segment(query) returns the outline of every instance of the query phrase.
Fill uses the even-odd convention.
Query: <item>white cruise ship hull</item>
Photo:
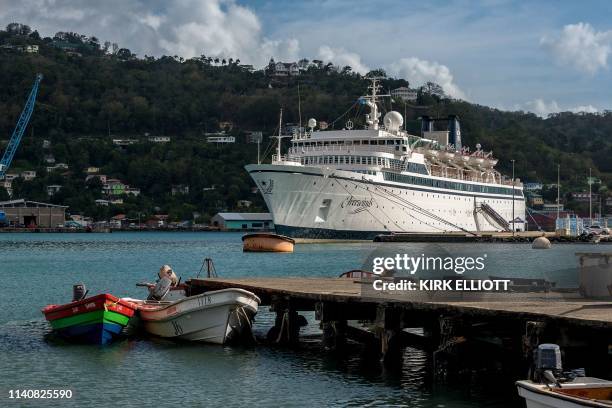
[[[513,195],[477,193],[386,181],[380,171],[376,176],[328,168],[286,165],[255,164],[245,166],[261,192],[273,219],[277,233],[295,238],[324,239],[371,240],[377,235],[389,233],[437,233],[460,230],[486,232],[500,231],[504,229],[484,212],[475,210],[485,202],[508,223],[513,219],[525,220],[525,205],[523,195],[515,193],[513,210]],[[424,176],[442,181],[457,182],[456,180]],[[516,223],[516,229],[524,230],[524,223]]]

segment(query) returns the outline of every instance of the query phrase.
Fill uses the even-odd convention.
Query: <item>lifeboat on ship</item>
[[[250,233],[252,234],[247,234],[242,237],[243,245],[243,252],[283,252],[288,253],[293,252],[295,242],[292,238],[282,235],[270,233]]]

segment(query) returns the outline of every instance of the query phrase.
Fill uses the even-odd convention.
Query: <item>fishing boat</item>
[[[242,237],[243,245],[243,251],[246,252],[293,252],[295,241],[288,237],[282,235],[270,233],[253,233],[251,234],[247,234]]]
[[[192,341],[198,341],[219,344],[225,344],[247,337],[252,336],[251,329],[253,318],[257,312],[260,299],[254,294],[245,290],[232,288],[207,292],[174,301],[139,300],[125,299],[137,304],[140,317],[144,328],[147,333],[160,337]]]
[[[612,381],[589,377],[578,377],[570,382],[562,383],[560,388],[546,384],[541,384],[526,380],[517,382],[518,394],[525,399],[527,408],[576,408],[591,407],[608,408],[612,407]]]
[[[132,303],[118,298],[110,294],[102,294],[82,299],[63,305],[49,305],[42,309],[42,312],[50,323],[53,330],[63,337],[71,341],[106,345],[118,337],[136,311],[136,306]]]

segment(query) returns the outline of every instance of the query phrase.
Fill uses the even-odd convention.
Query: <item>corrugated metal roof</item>
[[[47,207],[64,208],[68,208],[68,206],[57,205],[48,203],[44,203],[26,200],[24,199],[18,199],[16,200],[4,201],[0,202],[0,207],[10,208],[17,207]]]
[[[214,216],[218,216],[222,218],[227,221],[272,221],[272,217],[270,213],[219,213]]]

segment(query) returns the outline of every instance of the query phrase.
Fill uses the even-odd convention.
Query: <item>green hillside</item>
[[[303,121],[311,116],[341,129],[349,118],[358,126],[364,122],[355,101],[367,88],[367,81],[348,67],[339,70],[320,60],[300,76],[281,79],[270,77],[264,70],[254,71],[241,64],[239,57],[218,60],[205,56],[186,60],[169,56],[158,58],[134,55],[128,50],[74,33],[59,33],[53,38],[43,38],[25,26],[11,24],[0,35],[0,114],[0,140],[8,140],[36,74],[40,71],[44,76],[35,112],[10,172],[36,169],[38,177],[31,181],[18,179],[13,182],[14,196],[69,205],[71,210],[102,219],[119,212],[134,217],[141,214],[168,213],[174,219],[190,219],[195,211],[205,218],[220,210],[236,210],[237,200],[251,200],[256,211],[265,209],[262,199],[251,191],[252,184],[242,166],[256,160],[256,145],[246,143],[246,131],[262,131],[267,136],[277,131],[279,108],[284,108],[283,122],[298,122],[298,83],[300,91]],[[612,112],[597,114],[560,113],[545,119],[523,112],[508,112],[446,98],[433,83],[420,89],[417,105],[387,104],[386,108],[406,112],[408,129],[417,134],[420,126],[418,117],[425,114],[436,117],[456,114],[460,116],[464,143],[473,147],[478,142],[500,159],[498,170],[508,174],[511,159],[516,160],[516,176],[528,181],[556,182],[558,162],[562,167],[561,176],[565,191],[585,189],[589,166],[602,181],[602,191],[612,186]],[[85,169],[92,166],[101,168],[100,172],[141,190],[141,196],[126,198],[123,205],[95,206],[95,200],[102,198],[98,180],[85,181]],[[219,131],[220,122],[233,122],[230,134],[237,138],[236,145],[218,146],[205,143],[204,133]],[[47,160],[51,155],[57,163],[68,163],[69,170],[46,173]],[[112,144],[112,139],[138,138],[138,143],[121,148]],[[408,84],[404,80],[389,79],[383,82],[385,90]],[[147,136],[169,136],[172,142],[165,144],[150,143]],[[38,54],[19,51],[15,46],[39,45]],[[60,184],[63,188],[50,198],[47,194],[46,185]],[[189,185],[189,193],[171,194],[173,185]],[[262,152],[271,140],[264,136]],[[0,200],[7,197],[0,186]],[[43,148],[43,139],[51,143]]]

